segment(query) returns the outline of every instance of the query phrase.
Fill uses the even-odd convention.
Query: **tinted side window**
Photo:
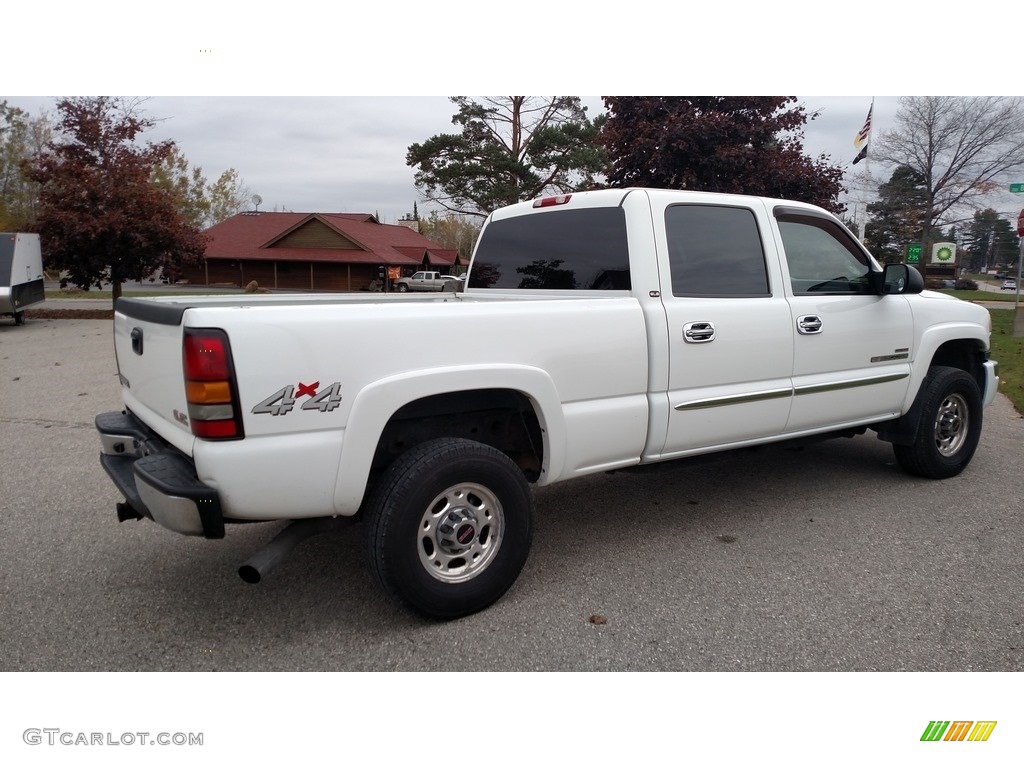
[[[593,208],[580,210],[546,211],[492,222],[485,229],[478,245],[468,287],[508,289],[527,288],[592,290],[596,289],[627,290],[631,287],[624,211],[619,208]]]
[[[674,205],[665,210],[673,296],[770,296],[764,253],[754,213],[744,208],[697,205]]]
[[[812,293],[864,294],[873,292],[868,279],[870,268],[867,258],[838,225],[827,220],[810,217],[780,216],[778,221],[793,291],[797,294]]]

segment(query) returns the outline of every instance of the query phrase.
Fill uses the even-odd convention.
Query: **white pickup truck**
[[[527,560],[533,529],[532,484],[545,485],[602,472],[784,440],[856,434],[869,429],[893,444],[898,464],[913,475],[948,479],[966,468],[980,439],[983,410],[998,390],[997,365],[989,359],[990,317],[984,308],[923,289],[920,273],[905,265],[880,266],[834,215],[799,202],[682,191],[622,189],[549,197],[496,210],[487,218],[475,249],[465,292],[428,295],[205,296],[118,300],[113,326],[124,410],[97,416],[104,467],[126,499],[117,506],[119,520],[149,518],[176,532],[219,539],[232,522],[295,520],[239,570],[245,580],[257,582],[297,541],[338,521],[361,519],[370,569],[383,590],[427,617],[450,618],[480,610],[506,593]]]
[[[462,282],[457,276],[443,275],[439,272],[433,271],[420,271],[415,273],[410,277],[402,277],[395,281],[395,289],[400,292],[415,291],[431,291],[435,292],[447,290],[451,291],[461,289]]]

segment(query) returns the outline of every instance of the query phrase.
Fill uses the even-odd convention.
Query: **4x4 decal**
[[[255,414],[269,414],[273,416],[285,415],[294,409],[297,399],[305,396],[310,398],[300,405],[300,410],[318,411],[322,413],[327,413],[337,408],[342,403],[341,386],[340,382],[335,382],[318,393],[320,382],[316,381],[310,384],[299,382],[295,385],[285,386],[254,406],[251,412]]]

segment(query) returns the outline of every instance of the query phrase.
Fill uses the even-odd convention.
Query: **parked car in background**
[[[1017,284],[1016,280],[1008,279],[1009,280],[1004,280],[1001,286],[1001,290],[1017,290]]]
[[[454,281],[459,281],[457,277],[442,274],[435,271],[419,271],[408,277],[399,278],[395,283],[395,289],[400,292],[415,291],[441,291],[445,289],[445,284]]]

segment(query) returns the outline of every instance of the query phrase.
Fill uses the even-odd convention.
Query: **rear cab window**
[[[468,288],[573,290],[629,290],[631,286],[625,215],[620,207],[597,207],[573,210],[547,210],[490,222],[483,232],[475,254]]]

